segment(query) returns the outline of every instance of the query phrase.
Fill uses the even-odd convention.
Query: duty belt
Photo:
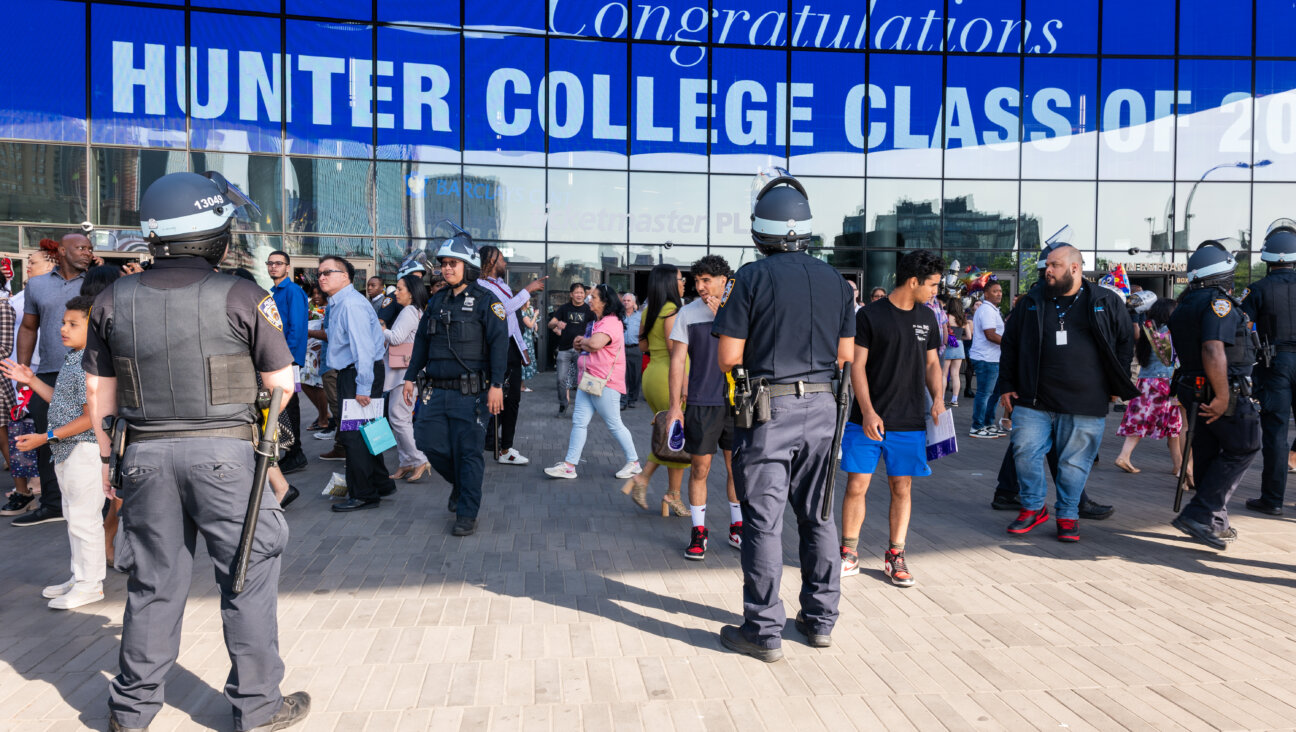
[[[833,391],[832,384],[827,382],[814,383],[801,381],[787,384],[768,384],[767,388],[771,398],[775,398],[794,395],[799,397],[811,393],[825,393]]]
[[[128,425],[126,439],[126,444],[167,439],[194,438],[229,438],[253,441],[257,439],[258,435],[254,425],[248,424],[235,427],[194,430],[178,430],[155,432],[142,432]]]

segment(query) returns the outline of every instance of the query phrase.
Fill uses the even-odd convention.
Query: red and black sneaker
[[[1022,509],[1018,516],[1007,528],[1008,533],[1015,534],[1024,534],[1028,533],[1035,528],[1048,520],[1049,516],[1047,506],[1035,511]]]
[[[1057,533],[1057,540],[1064,542],[1078,542],[1080,539],[1078,528],[1078,520],[1058,518],[1056,521]]]
[[[742,535],[743,523],[739,521],[730,524],[729,531],[729,545],[736,549],[741,550],[742,542]]]
[[[901,587],[912,587],[916,581],[907,568],[904,550],[894,550],[888,549],[884,556],[884,573],[891,578],[892,583]]]
[[[692,536],[690,545],[686,548],[684,555],[686,559],[699,561],[705,559],[707,548],[707,541],[708,533],[706,528],[701,526],[694,526],[692,530]]]

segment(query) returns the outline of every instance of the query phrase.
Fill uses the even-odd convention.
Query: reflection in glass
[[[1101,131],[1099,145],[1099,176],[1105,179],[1170,179],[1174,171],[1174,60],[1106,59],[1101,62],[1101,86],[1102,108],[1098,123]]]
[[[1244,167],[1234,167],[1234,163],[1250,164],[1252,145],[1252,115],[1250,61],[1193,60],[1184,59],[1179,62],[1179,94],[1192,96],[1182,98],[1178,108],[1176,179],[1190,181],[1199,179],[1215,166],[1224,166],[1211,173],[1211,180],[1250,180],[1250,172]]]
[[[257,232],[245,231],[234,231],[231,237],[231,242],[221,266],[223,268],[243,267],[252,273],[262,287],[268,289],[272,284],[265,262],[271,252],[282,249],[282,237]]]
[[[361,268],[370,268],[373,255],[373,240],[366,237],[345,237],[302,235],[289,235],[284,237],[284,250],[293,256],[318,257],[329,255],[340,256],[348,259],[357,269],[356,281],[363,287],[364,280],[360,272]]]
[[[85,148],[42,144],[0,143],[0,220],[63,223],[79,223],[85,219],[86,193]]]
[[[463,227],[475,238],[537,240],[545,240],[546,198],[545,171],[541,169],[465,166],[463,182],[465,190],[471,191],[471,196],[465,198]]]
[[[90,199],[93,207],[92,222],[101,225],[137,228],[140,224],[139,199],[148,186],[165,174],[188,171],[186,155],[179,151],[121,149],[117,148],[95,148],[93,153],[95,169]]]
[[[1169,264],[1172,260],[1171,238],[1169,232],[1173,230],[1173,186],[1169,183],[1137,183],[1103,182],[1099,184],[1096,247],[1101,250],[1121,251],[1124,255],[1120,261]]]
[[[943,220],[943,246],[948,248],[969,249],[1011,249],[1015,247],[1017,235],[1018,182],[1014,181],[970,181],[946,180],[944,189]]]
[[[625,243],[627,227],[627,174],[623,172],[606,172],[550,170],[548,174],[548,238],[570,241]]]
[[[1021,195],[1019,233],[1020,250],[1024,252],[1038,251],[1046,240],[1065,226],[1070,226],[1070,235],[1064,238],[1084,254],[1086,271],[1092,270],[1094,263],[1092,252],[1095,239],[1095,184],[1091,182],[1031,182],[1022,184]]]
[[[870,224],[866,236],[866,249],[893,248],[923,248],[934,249],[940,247],[940,214],[941,184],[939,180],[870,179],[866,186],[866,214]]]
[[[1174,233],[1175,250],[1193,252],[1200,243],[1206,240],[1227,237],[1237,238],[1243,245],[1249,245],[1251,233],[1250,217],[1251,186],[1245,183],[1215,182],[1196,183],[1180,182],[1175,185],[1176,223],[1181,227]]]
[[[736,272],[740,267],[763,258],[763,255],[753,246],[748,247],[710,247],[707,253],[714,254],[724,257],[732,270]]]
[[[632,172],[630,176],[630,243],[661,243],[668,241],[678,244],[707,244],[707,176],[691,174]]]
[[[236,220],[236,226],[261,231],[282,231],[282,163],[279,157],[221,153],[208,153],[194,152],[192,156],[192,170],[196,172],[216,171],[222,174],[230,183],[249,196],[259,207],[262,215],[255,221]]]
[[[285,229],[294,232],[322,232],[352,234],[371,234],[373,230],[371,219],[373,208],[372,162],[357,160],[303,158],[289,157],[285,183],[288,220]]]
[[[711,245],[751,245],[750,227],[752,184],[754,176],[727,176],[713,175],[709,177],[710,193],[710,215],[709,219],[710,241]]]
[[[672,264],[685,269],[709,252],[706,248],[693,246],[633,245],[629,249],[629,266],[640,268],[649,268],[661,263]],[[724,255],[732,268],[736,270],[737,266],[727,255],[737,249],[721,248],[711,248],[711,252]],[[686,284],[686,290],[692,287],[691,282]]]
[[[813,220],[812,247],[851,248],[863,248],[865,238],[864,181],[860,179],[840,179],[803,177],[798,179],[806,189],[809,198]]]
[[[1264,235],[1273,221],[1280,218],[1296,218],[1296,201],[1294,201],[1290,184],[1255,184],[1251,190],[1252,223],[1251,227],[1255,237],[1253,251],[1258,251],[1263,242]],[[1198,204],[1194,203],[1194,209]]]
[[[378,231],[379,235],[398,235],[410,237],[428,237],[437,223],[446,217],[458,225],[462,217],[461,200],[465,197],[475,200],[489,196],[491,192],[490,187],[478,180],[471,189],[463,188],[459,166],[428,163],[378,161],[377,165]]]
[[[1296,181],[1296,61],[1257,61],[1255,65],[1255,111],[1254,158],[1257,164],[1267,159],[1271,162],[1267,165],[1257,165],[1253,172],[1255,181]],[[1291,11],[1296,16],[1296,4]]]
[[[546,290],[549,294],[551,308],[568,301],[568,289],[572,283],[595,284],[603,282],[605,271],[624,268],[626,249],[624,245],[564,244],[550,243],[548,247],[548,270],[550,279],[546,282]]]

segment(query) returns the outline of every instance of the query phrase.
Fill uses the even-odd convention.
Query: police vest
[[[211,273],[198,282],[183,288],[159,289],[144,284],[147,274],[123,278],[113,284],[113,324],[107,339],[117,377],[118,414],[133,424],[165,423],[200,428],[210,422],[211,428],[253,423],[257,391],[256,374],[247,342],[232,329],[227,314],[227,297],[237,280],[231,276]]]
[[[1226,298],[1233,304],[1234,308],[1241,316],[1238,326],[1234,334],[1233,343],[1225,346],[1225,352],[1230,374],[1240,369],[1249,371],[1256,363],[1260,347],[1259,336],[1246,311],[1242,309],[1240,301],[1221,288],[1216,288],[1220,297]]]
[[[1257,313],[1258,326],[1262,328],[1270,343],[1276,346],[1281,345],[1287,347],[1296,345],[1296,281],[1290,281],[1285,277],[1281,279],[1269,274],[1263,281],[1263,301],[1261,311]]]
[[[483,299],[489,297],[489,293],[473,283],[458,297],[452,296],[448,288],[434,296],[427,309],[429,345],[428,356],[429,362],[436,361],[462,362],[469,370],[479,370],[489,364],[489,354],[485,331],[478,308]]]

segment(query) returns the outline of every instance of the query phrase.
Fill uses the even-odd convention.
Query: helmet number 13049
[[[223,196],[217,194],[216,196],[206,197],[199,199],[194,202],[194,206],[200,210],[224,203]]]

